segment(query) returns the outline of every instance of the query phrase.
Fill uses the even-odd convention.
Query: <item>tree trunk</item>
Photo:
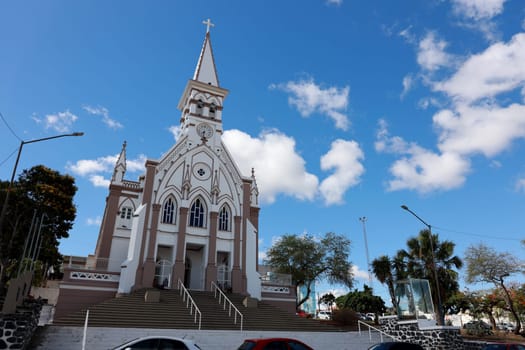
[[[503,282],[503,279],[500,279],[499,283],[505,294],[505,299],[507,303],[507,305],[514,318],[516,322],[516,326],[514,330],[514,334],[519,335],[521,330],[521,324],[520,319],[515,309],[513,304],[512,299],[508,290],[505,286]]]

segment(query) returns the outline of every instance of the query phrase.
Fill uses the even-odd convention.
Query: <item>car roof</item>
[[[115,349],[135,342],[140,340],[157,339],[164,339],[177,340],[185,343],[188,345],[196,345],[196,344],[193,340],[189,339],[185,339],[180,337],[169,336],[163,335],[151,335],[149,336],[137,337],[133,339],[129,340],[114,347],[111,349]]]
[[[294,338],[280,337],[271,337],[269,338],[255,338],[245,339],[245,341],[257,342],[258,341],[298,341],[303,342],[299,340]]]

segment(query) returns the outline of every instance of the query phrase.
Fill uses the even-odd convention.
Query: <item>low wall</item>
[[[11,314],[0,314],[0,349],[27,349],[31,341],[31,339],[37,328],[43,303],[40,299],[30,301],[24,301],[22,305],[18,308],[16,312]]]
[[[380,318],[381,327],[384,332],[402,341],[419,344],[424,348],[428,350],[480,350],[485,343],[483,342],[464,341],[460,333],[460,328],[456,327],[446,326],[420,327],[417,320],[407,321],[400,321],[395,317],[387,317],[385,318]]]

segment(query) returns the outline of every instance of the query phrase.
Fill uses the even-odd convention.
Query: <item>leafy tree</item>
[[[467,262],[467,274],[466,279],[467,283],[487,282],[494,284],[495,287],[501,289],[505,301],[508,309],[516,320],[516,326],[514,333],[519,335],[521,328],[521,322],[515,307],[512,296],[505,279],[515,274],[524,272],[523,263],[514,256],[509,253],[499,253],[482,243],[476,246],[471,246],[467,249],[465,259]]]
[[[395,293],[395,274],[393,271],[394,267],[393,263],[390,258],[386,255],[382,255],[372,261],[372,270],[379,282],[386,285],[388,289],[392,304],[395,310],[399,309],[398,308],[398,302]]]
[[[353,275],[351,269],[352,265],[349,260],[350,248],[350,240],[342,236],[331,232],[326,234],[320,240],[308,234],[301,236],[288,234],[281,237],[267,252],[267,257],[264,262],[271,267],[276,273],[290,274],[292,278],[292,283],[296,289],[300,286],[306,286],[307,292],[301,300],[296,300],[296,308],[299,309],[302,304],[307,301],[311,293],[311,286],[317,280],[325,279],[330,283],[341,283],[351,288],[353,284]]]
[[[73,198],[77,190],[74,178],[68,175],[63,175],[56,171],[40,165],[28,170],[24,170],[12,188],[6,214],[1,232],[0,243],[0,295],[4,292],[4,285],[9,278],[16,277],[17,267],[8,271],[7,266],[19,266],[24,250],[24,246],[34,228],[33,217],[43,218],[43,222],[38,228],[40,232],[40,246],[34,249],[39,253],[36,260],[41,262],[43,272],[50,266],[55,266],[61,262],[61,256],[58,251],[59,239],[69,237],[68,231],[72,228],[76,213],[76,208],[73,202]],[[5,198],[5,191],[1,191],[2,195],[0,199],[3,205]],[[8,182],[1,182],[2,189],[8,188]]]
[[[472,310],[472,299],[471,295],[460,291],[457,291],[448,298],[443,304],[444,310],[449,314],[457,314],[461,312],[465,312],[467,310]]]
[[[381,297],[373,295],[373,289],[365,285],[363,291],[358,291],[357,289],[347,294],[336,299],[336,303],[339,309],[350,309],[359,312],[366,313],[371,312],[377,314],[383,313],[386,309],[385,304]]]
[[[320,303],[327,305],[330,311],[332,311],[332,307],[335,302],[336,298],[335,297],[332,293],[326,293],[328,294],[324,294],[320,299]]]
[[[458,273],[455,269],[460,269],[463,264],[461,260],[458,256],[453,255],[455,244],[449,240],[440,242],[437,234],[431,234],[429,230],[425,229],[420,231],[419,236],[410,238],[407,242],[408,249],[398,251],[397,258],[405,262],[407,276],[413,278],[425,279],[429,280],[435,310],[439,325],[443,322],[443,314],[444,310],[438,307],[438,292],[436,289],[436,280],[435,276],[437,275],[439,287],[439,295],[441,300],[446,300],[459,290]]]

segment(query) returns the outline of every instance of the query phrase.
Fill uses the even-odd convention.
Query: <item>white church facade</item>
[[[295,304],[295,294],[291,287],[264,285],[265,277],[258,272],[258,224],[259,220],[258,189],[254,173],[243,175],[221,139],[223,132],[223,105],[229,91],[220,86],[211,44],[208,21],[208,28],[193,77],[188,82],[178,104],[180,112],[180,134],[175,144],[159,159],[146,161],[144,174],[136,181],[126,179],[126,142],[122,148],[109,187],[104,214],[94,255],[87,258],[84,266],[64,262],[65,268],[56,310],[58,316],[120,294],[127,294],[139,289],[156,287],[175,288],[181,283],[190,290],[211,290],[212,282],[230,291],[288,306]]]

